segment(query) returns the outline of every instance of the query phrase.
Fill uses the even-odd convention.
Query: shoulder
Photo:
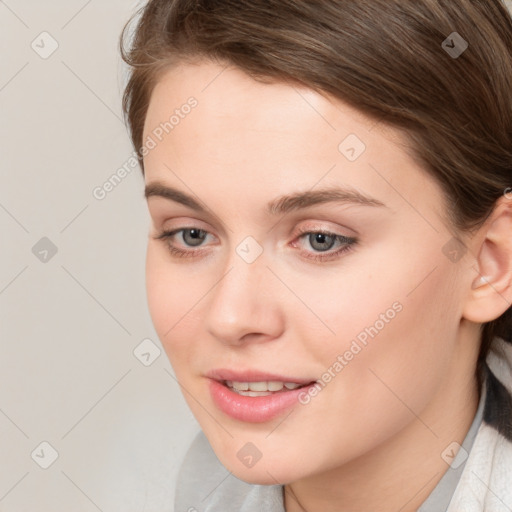
[[[448,511],[482,512],[482,510],[496,512],[506,512],[512,510],[512,488],[510,484],[512,480],[512,344],[498,338],[493,341],[492,349],[486,359],[485,404],[483,418],[460,480],[449,507]]]
[[[262,510],[269,512],[283,512],[281,486],[264,486],[251,484],[241,481],[231,474],[220,462],[213,451],[204,433],[200,432],[193,441],[186,454],[178,475],[175,496],[175,507],[174,512],[210,512],[217,511],[228,512],[232,511],[243,512],[254,512]]]
[[[512,344],[506,342],[500,338],[494,338],[491,348],[486,361],[487,365],[487,380],[488,395],[486,401],[484,413],[484,421],[489,425],[493,427],[510,442],[512,442]]]

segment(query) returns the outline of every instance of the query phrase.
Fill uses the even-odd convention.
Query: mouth
[[[248,423],[263,423],[283,415],[300,403],[300,396],[308,391],[318,381],[292,378],[257,372],[245,372],[217,371],[208,374],[210,396],[214,405],[223,413],[236,420]]]
[[[226,380],[221,383],[234,392],[242,396],[256,397],[273,395],[272,394],[285,392],[306,387],[314,383],[311,382],[304,384],[294,382],[272,381],[246,381],[246,382]]]

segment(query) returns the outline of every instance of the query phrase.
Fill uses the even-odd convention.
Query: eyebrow
[[[335,202],[377,207],[386,207],[385,204],[378,200],[365,195],[355,189],[349,188],[331,187],[315,191],[311,190],[303,192],[297,192],[292,194],[279,197],[267,203],[266,208],[267,213],[271,215],[283,214],[302,209],[319,204]],[[207,213],[207,208],[193,197],[178,190],[158,182],[154,182],[146,185],[144,193],[146,200],[150,197],[154,196],[158,196],[181,204],[199,212]]]

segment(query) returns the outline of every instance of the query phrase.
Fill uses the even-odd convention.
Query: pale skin
[[[462,443],[474,417],[479,397],[475,374],[480,324],[500,316],[512,301],[512,201],[504,195],[483,227],[464,239],[468,250],[456,263],[443,254],[443,246],[453,237],[440,187],[410,155],[399,134],[345,104],[301,86],[259,83],[233,67],[205,61],[196,64],[185,64],[164,74],[153,91],[145,124],[144,139],[193,95],[199,104],[144,157],[146,186],[158,182],[190,196],[205,207],[203,212],[163,197],[148,196],[151,224],[147,252],[147,293],[151,317],[190,406],[220,461],[238,478],[256,484],[285,484],[285,505],[287,512],[307,511],[416,511],[449,468],[441,454],[454,441]],[[287,415],[260,424],[237,421],[216,408],[211,399],[205,374],[215,368],[253,369],[317,380],[365,327],[373,325],[397,300],[403,308],[307,405],[296,404]],[[334,187],[351,187],[383,205],[325,202],[276,216],[266,211],[267,202],[295,193]],[[322,230],[358,240],[347,251],[334,255],[345,243],[336,241],[331,249],[321,252],[301,230],[312,234]],[[337,147],[350,134],[355,134],[367,147],[355,161],[349,161]],[[170,239],[155,239],[163,230],[200,229],[207,233],[201,246],[188,245],[182,231]],[[242,464],[236,454],[248,441],[257,446],[263,456],[251,469]],[[250,265],[237,252],[236,247],[250,235],[263,251]],[[169,251],[169,244],[193,255],[179,258]],[[318,254],[332,256],[325,261],[313,261]]]

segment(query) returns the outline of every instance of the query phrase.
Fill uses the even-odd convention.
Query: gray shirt
[[[204,434],[200,432],[194,440],[186,455],[178,477],[174,512],[285,512],[283,497],[283,485],[257,485],[244,482],[238,479],[225,469],[217,458]],[[484,383],[476,414],[459,451],[446,472],[417,512],[441,512],[446,511],[465,466],[466,456],[470,451],[482,420],[486,394],[486,387]]]

